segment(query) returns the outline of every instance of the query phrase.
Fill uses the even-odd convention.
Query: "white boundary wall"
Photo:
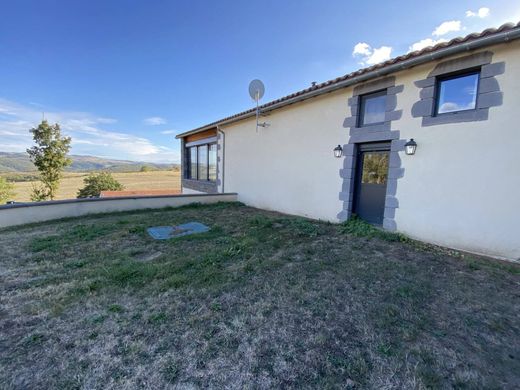
[[[195,194],[185,195],[163,196],[126,197],[122,198],[100,198],[54,201],[35,203],[19,204],[0,206],[0,228],[64,218],[84,216],[90,214],[106,213],[122,211],[127,211],[143,209],[154,209],[168,207],[177,207],[194,203],[198,203],[207,204],[221,202],[232,202],[237,200],[237,193],[226,193],[224,194]]]

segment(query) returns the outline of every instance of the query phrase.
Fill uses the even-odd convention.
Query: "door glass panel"
[[[216,144],[212,144],[210,145],[209,146],[209,180],[215,181],[217,178],[217,146]]]
[[[188,178],[196,180],[197,178],[197,147],[192,147],[190,148],[189,149],[189,160],[190,162],[189,167]]]
[[[388,170],[388,152],[365,152],[363,155],[363,163],[362,178],[361,180],[362,184],[386,184],[387,180]]]
[[[208,145],[198,146],[198,180],[208,180]]]

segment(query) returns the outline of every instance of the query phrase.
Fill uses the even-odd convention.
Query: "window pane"
[[[476,99],[479,74],[477,73],[439,81],[438,89],[437,113],[444,113],[460,111],[474,109],[476,106]]]
[[[208,147],[207,145],[203,145],[198,147],[198,180],[208,180],[208,164],[207,160],[208,156]]]
[[[197,147],[192,147],[190,148],[189,149],[189,160],[190,162],[188,172],[188,178],[191,179],[197,179]]]
[[[366,125],[384,122],[385,121],[386,103],[386,91],[383,91],[368,95],[366,95],[361,97],[361,125]]]
[[[362,183],[365,184],[386,184],[388,171],[388,152],[368,152],[363,154]]]
[[[212,144],[210,145],[209,146],[209,180],[215,181],[217,178],[217,146],[216,144]]]

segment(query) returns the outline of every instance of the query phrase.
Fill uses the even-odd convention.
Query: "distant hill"
[[[67,168],[66,171],[75,172],[85,172],[103,170],[114,172],[130,172],[139,171],[144,165],[152,169],[163,170],[172,169],[179,164],[159,164],[143,162],[139,162],[124,160],[108,159],[92,156],[71,155],[70,157],[73,161],[72,165]],[[22,172],[30,172],[37,170],[30,160],[26,153],[14,153],[0,152],[0,173],[13,172],[11,173]]]

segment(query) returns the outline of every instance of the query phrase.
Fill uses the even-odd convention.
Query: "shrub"
[[[140,168],[140,172],[149,172],[153,170],[152,166],[144,165]]]
[[[124,189],[124,186],[115,179],[113,177],[109,172],[101,172],[99,173],[92,173],[87,176],[84,181],[85,186],[78,191],[77,198],[99,197],[101,191],[119,191]]]
[[[2,204],[6,202],[11,199],[14,195],[13,190],[14,186],[3,177],[0,177],[0,204]]]

